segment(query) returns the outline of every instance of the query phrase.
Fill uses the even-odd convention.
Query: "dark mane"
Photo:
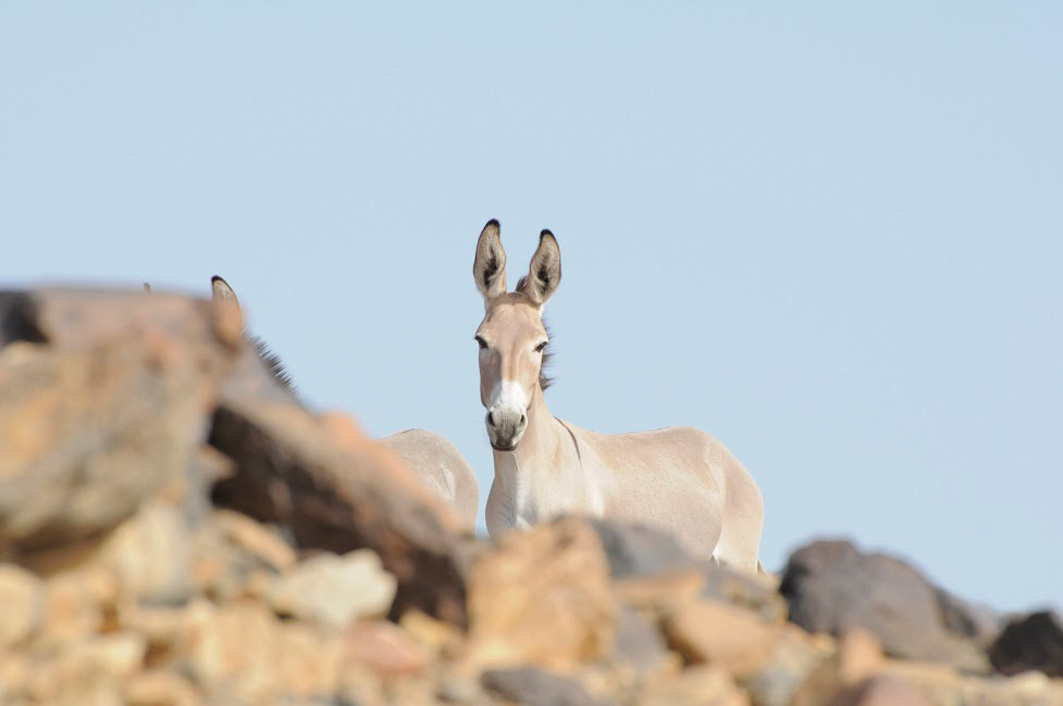
[[[256,355],[268,371],[273,380],[284,390],[298,401],[299,395],[292,378],[279,356],[271,350],[266,342],[257,336],[245,333],[247,338],[254,348]]]

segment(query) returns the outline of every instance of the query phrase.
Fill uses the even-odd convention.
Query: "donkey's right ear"
[[[212,285],[211,312],[216,330],[224,333],[223,340],[235,339],[242,333],[244,326],[242,312],[237,298],[233,290],[222,277],[214,275],[211,280]]]
[[[493,218],[485,225],[478,239],[474,263],[473,272],[477,287],[486,300],[506,293],[505,269],[506,257],[500,241],[500,223]]]

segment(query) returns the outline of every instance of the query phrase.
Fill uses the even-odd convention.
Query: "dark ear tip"
[[[491,227],[500,228],[500,223],[498,219],[492,218],[485,224],[485,228]]]
[[[220,276],[215,274],[211,278],[211,283],[214,284],[219,282],[225,284],[227,284],[224,279]]]
[[[552,232],[548,229],[543,229],[540,234],[540,242],[547,239],[552,240],[556,245],[556,238]]]

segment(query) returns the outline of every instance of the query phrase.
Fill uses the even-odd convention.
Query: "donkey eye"
[[[548,341],[542,341],[537,347],[536,345],[535,351],[538,352],[543,352],[547,345],[548,345]]]
[[[474,337],[476,342],[477,342],[480,349],[487,349],[488,346],[485,340],[478,335]]]

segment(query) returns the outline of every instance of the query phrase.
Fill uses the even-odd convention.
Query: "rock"
[[[238,549],[253,556],[270,569],[277,572],[285,572],[292,568],[298,560],[295,550],[272,528],[255,521],[248,517],[239,513],[223,510],[217,510],[212,515],[211,519],[221,537]]]
[[[650,684],[636,703],[640,706],[748,706],[750,702],[748,695],[736,685],[726,671],[719,667],[705,665],[684,670],[679,676]]]
[[[98,566],[87,566],[81,569],[59,573],[46,580],[46,617],[44,625],[34,644],[44,649],[55,649],[63,646],[84,642],[103,630],[117,609],[119,587],[112,573]]]
[[[206,433],[210,401],[232,354],[212,335],[205,302],[172,297],[147,297],[140,293],[45,290],[0,296],[0,335],[6,345],[0,351],[0,442],[0,552],[17,558],[39,549],[98,535],[130,517],[144,500],[172,485],[192,494],[205,492],[188,475]],[[20,339],[49,345],[11,343]]]
[[[791,554],[780,588],[789,605],[790,620],[811,632],[822,631],[838,636],[857,626],[866,629],[878,637],[889,655],[903,658],[943,661],[970,672],[985,672],[988,666],[978,646],[961,634],[950,633],[942,612],[939,590],[908,564],[890,557],[860,553],[851,543],[844,541],[818,541]]]
[[[666,615],[663,626],[665,636],[670,647],[681,655],[688,664],[711,664],[720,666],[738,679],[752,676],[770,655],[777,630],[765,624],[752,612],[719,602],[701,601],[677,606]]]
[[[124,688],[123,694],[125,706],[199,706],[206,703],[202,695],[187,679],[173,672],[161,670],[154,670],[137,674],[128,681]]]
[[[520,667],[518,668],[490,670],[483,673],[481,683],[486,690],[500,696],[509,701],[527,706],[606,706],[609,702],[591,697],[578,681],[570,677],[562,676],[534,667]]]
[[[364,437],[345,416],[316,417],[294,404],[244,397],[224,398],[214,420],[210,443],[236,462],[237,473],[214,488],[213,501],[259,520],[289,528],[299,548],[325,550],[340,554],[361,548],[373,549],[380,557],[385,568],[399,580],[392,612],[393,619],[412,607],[462,626],[465,622],[465,563],[462,521],[385,450]]]
[[[771,622],[779,622],[786,619],[788,608],[786,601],[777,592],[773,580],[764,576],[753,576],[710,562],[704,568],[705,583],[700,597],[725,602],[752,610],[764,620]]]
[[[696,568],[697,563],[683,548],[671,534],[648,526],[595,518],[588,521],[597,533],[609,563],[610,575],[615,580],[666,573],[673,573]]]
[[[384,677],[402,676],[422,672],[429,664],[428,654],[401,629],[392,623],[384,621],[367,621],[351,626],[344,634],[344,662],[362,664]]]
[[[504,536],[497,546],[481,555],[472,570],[469,582],[470,637],[468,657],[473,663],[497,667],[531,665],[563,669],[585,660],[597,659],[607,655],[613,644],[616,610],[608,579],[608,567],[595,531],[585,522],[571,517],[550,523],[537,525],[525,532],[513,532]]]
[[[881,671],[885,664],[885,658],[878,640],[870,633],[858,628],[845,635],[838,645],[837,651],[816,668],[801,685],[790,702],[790,706],[816,706],[833,703],[844,696],[850,698],[849,692],[853,692],[867,680]]]
[[[926,697],[916,688],[902,681],[887,676],[870,678],[858,686],[849,689],[840,694],[831,702],[831,706],[931,706]]]
[[[63,651],[37,663],[27,686],[31,702],[74,706],[76,704],[100,705],[121,704],[122,683],[130,678],[141,665],[146,647],[143,637],[127,632],[118,632],[100,636],[71,646]]]
[[[1011,675],[1028,670],[1038,670],[1050,677],[1063,677],[1063,621],[1059,614],[1042,610],[1010,621],[995,642],[988,649],[988,655],[995,669],[1002,674]]]
[[[631,608],[662,611],[678,604],[693,601],[704,592],[706,578],[702,572],[695,570],[648,576],[639,576],[620,580],[615,583],[615,593],[620,602]]]
[[[190,580],[191,556],[188,527],[179,509],[172,505],[159,502],[149,502],[141,507],[136,515],[119,526],[101,547],[98,560],[101,565],[114,573],[123,592],[138,601],[161,604],[176,604],[186,602],[191,595],[192,585]]]
[[[829,637],[824,639],[811,636],[803,630],[792,624],[778,625],[778,633],[767,658],[753,675],[743,680],[742,685],[748,690],[754,706],[790,706],[798,690],[815,670],[834,649],[833,641]]]
[[[634,610],[622,607],[617,616],[616,631],[613,653],[613,660],[632,667],[643,676],[655,674],[666,664],[669,653],[666,645],[655,625]]]
[[[43,583],[34,575],[16,566],[8,564],[0,564],[0,631],[0,650],[9,649],[25,642],[37,632],[44,622],[45,610],[45,592]]]
[[[299,564],[290,572],[277,580],[270,594],[270,601],[277,614],[315,621],[323,625],[338,628],[360,618],[386,615],[395,595],[396,583],[394,577],[383,570],[376,554],[368,550],[360,550],[341,556],[321,554]]]
[[[187,656],[187,672],[212,703],[275,703],[291,700],[330,699],[340,687],[342,649],[339,638],[318,633],[308,626],[295,623],[282,623],[267,609],[257,602],[238,602],[215,609],[208,604],[200,607],[187,625],[182,652]]]
[[[423,647],[436,654],[447,652],[455,648],[463,636],[453,624],[437,620],[417,610],[410,610],[403,615],[399,622],[405,633],[414,639]]]

